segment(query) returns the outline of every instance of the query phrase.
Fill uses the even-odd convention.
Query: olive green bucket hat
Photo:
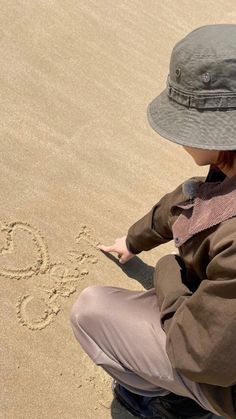
[[[148,121],[152,128],[163,137],[177,144],[204,149],[215,150],[236,150],[236,24],[218,24],[205,26],[195,29],[174,46],[171,57],[166,89],[149,104],[147,110]]]

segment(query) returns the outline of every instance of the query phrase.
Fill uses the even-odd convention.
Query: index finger
[[[97,247],[101,250],[105,252],[114,252],[118,253],[114,246],[110,246],[98,245]]]

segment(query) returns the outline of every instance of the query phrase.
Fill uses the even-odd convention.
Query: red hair
[[[216,165],[220,167],[221,168],[227,167],[230,168],[233,166],[234,161],[236,157],[236,150],[232,150],[230,151],[220,151],[218,159],[216,163]]]

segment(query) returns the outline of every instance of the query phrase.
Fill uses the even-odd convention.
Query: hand
[[[131,253],[128,249],[126,245],[126,237],[128,236],[124,236],[124,237],[116,239],[114,244],[111,246],[98,245],[98,248],[103,251],[107,253],[109,253],[113,252],[118,253],[119,262],[122,264],[126,263],[129,260],[135,256],[135,254]]]

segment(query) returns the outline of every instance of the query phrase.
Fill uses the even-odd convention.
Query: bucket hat
[[[198,148],[213,150],[236,150],[236,24],[217,24],[202,26],[192,31],[174,46],[171,56],[166,86],[165,90],[151,101],[147,108],[147,116],[150,126],[163,137],[177,144]]]

